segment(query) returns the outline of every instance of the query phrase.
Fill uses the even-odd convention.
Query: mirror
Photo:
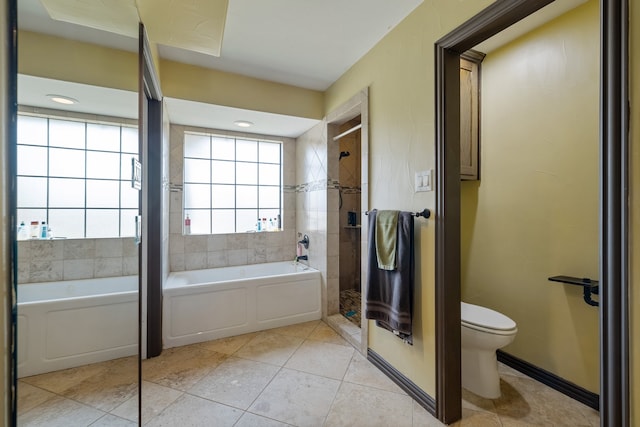
[[[95,9],[80,10],[75,3],[50,0],[18,0],[18,7],[18,212],[18,290],[17,409],[18,423],[24,425],[137,425],[139,407],[138,358],[138,246],[134,243],[135,217],[139,215],[138,190],[132,188],[132,163],[139,158],[138,135],[138,19],[127,6],[111,23],[102,19]]]

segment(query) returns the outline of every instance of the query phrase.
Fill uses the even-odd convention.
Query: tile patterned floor
[[[361,293],[353,289],[340,291],[340,301],[339,305],[341,314],[350,321],[354,323],[356,326],[360,327],[361,321]]]
[[[233,426],[237,427],[320,426],[408,426],[443,426],[323,322],[318,321],[166,350],[160,357],[143,362],[143,424],[149,426]],[[133,357],[20,379],[19,384],[19,426],[135,426],[137,418],[136,385],[127,379],[136,366]],[[463,395],[463,419],[455,426],[599,426],[598,413],[501,364],[502,398],[494,400],[485,400],[465,391]]]

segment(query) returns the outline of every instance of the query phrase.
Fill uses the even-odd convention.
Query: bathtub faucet
[[[308,256],[306,255],[302,255],[300,256],[296,256],[296,257],[295,261],[297,262],[301,260],[308,260]]]

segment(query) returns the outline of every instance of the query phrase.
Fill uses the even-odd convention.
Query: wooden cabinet
[[[471,51],[461,55],[460,63],[460,154],[461,180],[479,180],[479,80],[480,64],[485,55],[480,53]]]

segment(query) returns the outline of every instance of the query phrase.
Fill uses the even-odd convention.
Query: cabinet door
[[[478,180],[479,146],[479,124],[478,93],[478,74],[479,68],[478,63],[462,58],[460,58],[460,139],[461,179],[466,180]]]

